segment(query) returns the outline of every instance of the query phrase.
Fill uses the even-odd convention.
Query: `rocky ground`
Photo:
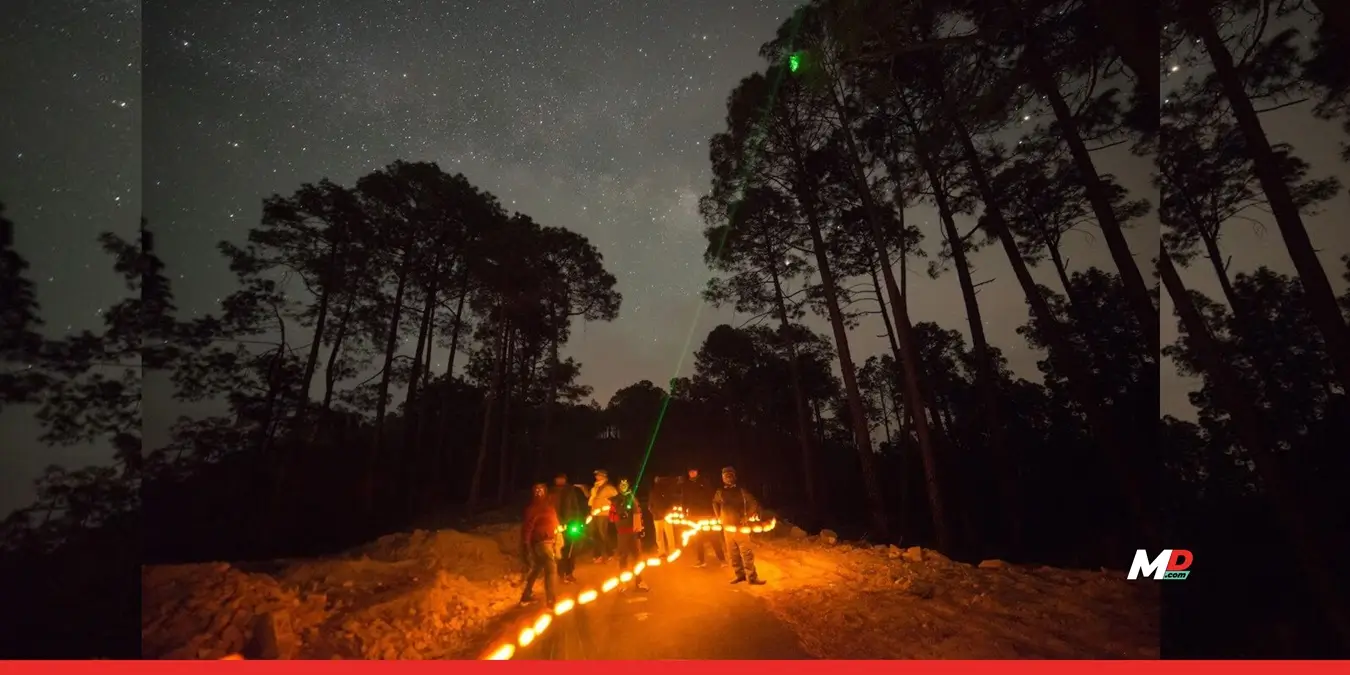
[[[251,565],[216,563],[143,568],[142,637],[145,658],[218,659],[237,654],[250,659],[473,659],[505,630],[519,593],[521,565],[515,557],[519,525],[507,523],[464,531],[421,531],[387,536],[342,556]],[[793,630],[806,653],[824,659],[1158,658],[1159,598],[1157,584],[1129,583],[1122,572],[1064,570],[987,561],[975,566],[952,561],[932,550],[847,544],[828,531],[812,536],[784,522],[773,535],[758,536],[758,569],[768,585],[756,589],[774,614]]]
[[[806,651],[822,659],[1158,659],[1160,596],[1156,585],[1126,581],[1123,571],[1087,571],[1013,565],[992,559],[976,566],[952,561],[937,552],[916,547],[862,546],[841,542],[828,530],[815,537],[788,525],[780,536],[763,540],[756,558],[761,574],[768,582],[764,595],[775,613],[793,628]]]
[[[521,565],[512,553],[517,549],[518,525],[496,525],[465,532],[447,530],[390,535],[340,557],[239,566],[223,563],[146,567],[142,573],[142,635],[144,658],[187,659],[217,659],[238,653],[246,658],[471,659],[496,629],[494,622],[516,604]]]

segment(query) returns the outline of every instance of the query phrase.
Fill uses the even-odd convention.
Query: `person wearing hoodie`
[[[723,487],[716,492],[713,499],[714,516],[722,523],[726,553],[735,572],[735,577],[731,583],[735,584],[748,581],[752,585],[763,585],[763,581],[758,578],[751,541],[749,534],[728,529],[748,526],[753,518],[759,515],[759,504],[748,491],[737,485],[737,476],[734,468],[729,466],[722,469]]]
[[[558,571],[561,583],[567,584],[575,582],[575,546],[584,534],[585,520],[590,511],[587,507],[587,494],[584,486],[569,484],[566,473],[559,473],[554,479],[554,484],[550,490],[549,498],[563,530],[562,535],[556,540],[556,551],[558,559]]]
[[[680,547],[675,530],[674,524],[665,519],[676,504],[675,493],[677,477],[661,477],[655,477],[648,510],[654,523],[658,555],[664,557]]]
[[[548,498],[547,485],[540,483],[533,486],[531,501],[525,511],[521,535],[522,554],[528,566],[520,603],[524,606],[533,602],[533,591],[536,580],[543,575],[546,601],[549,607],[554,606],[557,600],[555,592],[557,568],[555,554],[555,543],[560,525],[553,505]]]
[[[685,518],[694,521],[714,518],[712,506],[713,493],[696,468],[690,468],[680,484],[680,503],[684,511]],[[726,567],[725,554],[720,537],[716,537],[714,532],[702,531],[690,537],[689,545],[695,551],[696,561],[694,567],[701,568],[706,566],[706,548],[711,545],[717,558],[723,567]]]
[[[603,513],[597,515],[592,521],[592,528],[591,535],[594,547],[594,563],[605,563],[613,553],[613,545],[610,536],[610,521]],[[588,493],[588,507],[592,512],[610,506],[612,498],[618,494],[614,486],[609,483],[607,471],[602,469],[594,472],[594,482]]]
[[[617,494],[612,497],[608,520],[614,524],[617,534],[617,554],[620,573],[629,569],[629,564],[635,564],[642,556],[639,539],[645,532],[644,514],[628,479],[624,478],[619,480]],[[648,590],[640,572],[634,575],[635,589],[644,592]]]

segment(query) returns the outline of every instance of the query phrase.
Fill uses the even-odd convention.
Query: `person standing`
[[[614,523],[617,535],[617,558],[620,572],[628,570],[630,564],[635,564],[642,557],[639,538],[644,532],[644,514],[628,479],[624,478],[619,481],[617,493],[611,500],[611,507],[608,520]],[[635,573],[634,578],[636,590],[644,592],[648,590],[641,573]]]
[[[550,608],[557,602],[555,588],[557,571],[555,553],[555,541],[558,536],[559,522],[553,505],[548,498],[546,484],[539,483],[533,486],[532,499],[525,512],[521,536],[522,553],[528,565],[528,572],[525,579],[520,604],[524,606],[533,602],[533,589],[536,581],[541,575],[544,579],[545,598]]]
[[[594,563],[605,563],[612,554],[612,545],[610,537],[610,521],[603,512],[596,515],[592,521],[591,535],[594,547]],[[612,498],[618,494],[614,486],[609,483],[607,471],[601,469],[594,472],[594,482],[588,494],[588,507],[592,512],[610,506]]]
[[[584,486],[569,484],[566,473],[559,473],[554,479],[554,484],[550,491],[549,497],[559,521],[562,532],[556,541],[556,548],[560,581],[565,584],[575,583],[575,546],[584,534],[585,520],[589,512],[586,505],[587,495]]]
[[[722,523],[726,551],[736,575],[731,584],[749,581],[750,585],[763,585],[763,581],[758,578],[750,534],[729,529],[748,526],[752,518],[758,517],[759,507],[757,501],[744,488],[737,486],[737,477],[734,467],[723,467],[721,475],[724,486],[715,493],[713,500],[714,516]]]
[[[714,516],[712,507],[713,493],[696,468],[691,468],[682,482],[680,492],[680,501],[686,520],[695,521],[710,519]],[[700,531],[691,537],[689,544],[694,550],[696,558],[695,568],[702,568],[706,566],[706,547],[711,544],[715,554],[722,566],[726,566],[725,557],[720,537],[714,537],[711,531]]]
[[[680,547],[676,537],[674,525],[666,519],[666,515],[670,513],[676,504],[674,493],[675,489],[676,477],[655,477],[648,509],[656,532],[656,539],[658,555],[664,557]]]

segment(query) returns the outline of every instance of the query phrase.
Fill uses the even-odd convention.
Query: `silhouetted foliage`
[[[690,376],[623,387],[603,406],[590,399],[580,363],[564,355],[574,322],[615,320],[622,300],[598,250],[585,237],[505,210],[495,197],[428,162],[395,162],[344,187],[325,179],[267,199],[247,240],[219,244],[239,285],[213,312],[182,319],[148,229],[137,244],[101,237],[129,298],[104,310],[101,331],[49,336],[8,221],[0,222],[1,405],[31,408],[52,445],[101,440],[116,452],[108,466],[50,469],[38,482],[38,501],[4,520],[0,574],[25,581],[18,605],[44,608],[6,631],[6,655],[131,656],[131,641],[100,618],[133,613],[136,567],[143,562],[267,558],[328,552],[390,530],[510,502],[518,490],[561,469],[581,483],[595,467],[645,478],[734,463],[746,485],[794,522],[866,540],[938,547],[954,557],[1124,568],[1134,550],[1186,545],[1202,556],[1176,607],[1189,625],[1164,642],[1164,655],[1344,656],[1349,598],[1337,574],[1347,560],[1344,438],[1350,433],[1350,295],[1333,287],[1302,221],[1309,209],[1344,192],[1336,178],[1316,178],[1292,147],[1267,140],[1257,104],[1276,106],[1311,90],[1323,117],[1345,119],[1345,8],[1317,0],[1318,39],[1306,55],[1268,21],[1300,3],[1174,0],[1162,3],[1163,62],[1156,61],[1156,16],[1100,0],[940,1],[812,0],[760,48],[765,64],[729,93],[725,129],[710,140],[711,185],[701,204],[711,275],[704,299],[751,317],[741,326],[717,325],[697,347]],[[1124,238],[1152,209],[1097,166],[1100,149],[1125,143],[1154,160],[1162,249],[1132,253]],[[979,261],[1002,255],[1028,305],[1021,344],[995,344],[986,333]],[[1229,269],[1224,233],[1265,210],[1294,264],[1292,273]],[[959,287],[967,322],[946,327],[910,315],[909,265],[931,253],[930,277]],[[1199,379],[1192,419],[1158,415],[1161,366]],[[1160,345],[1159,296],[1134,254],[1152,256],[1182,328],[1176,344]],[[1072,232],[1108,250],[1111,269],[1073,267],[1063,248]],[[1203,258],[1220,280],[1221,300],[1188,290],[1180,272]],[[850,344],[851,333],[880,319],[887,348],[865,355]],[[1005,352],[1034,349],[1039,376],[1011,372]],[[1261,564],[1253,549],[1297,552],[1288,568]],[[934,206],[938,222],[922,227],[905,216],[918,203]],[[1059,287],[1037,284],[1030,269],[1049,260]],[[214,412],[171,420],[166,412],[187,401]],[[1157,75],[1185,65],[1161,103]],[[828,336],[808,326],[808,315],[828,323]],[[171,438],[163,447],[142,447],[149,436]]]

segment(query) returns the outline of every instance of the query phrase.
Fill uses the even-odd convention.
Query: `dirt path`
[[[559,618],[539,640],[517,654],[518,659],[631,660],[805,659],[811,657],[798,643],[792,629],[772,613],[761,592],[765,588],[730,584],[731,573],[714,562],[708,568],[696,569],[688,558],[644,572],[650,592],[631,591],[610,593]],[[579,565],[577,576],[581,586],[596,586],[617,570],[611,565]]]

